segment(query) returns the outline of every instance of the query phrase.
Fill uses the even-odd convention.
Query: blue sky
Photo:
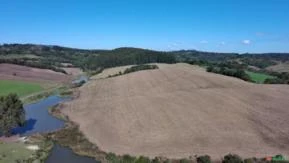
[[[37,0],[0,0],[0,43],[29,43],[61,45],[71,47],[97,49],[111,49],[124,46],[145,48],[159,50],[195,49],[206,51],[231,52],[289,52],[289,0],[169,0],[71,0],[51,0],[47,1]]]

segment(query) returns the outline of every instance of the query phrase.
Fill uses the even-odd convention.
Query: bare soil
[[[270,66],[266,68],[268,70],[278,72],[289,72],[289,62],[284,62],[286,63],[280,63],[276,65]]]
[[[91,77],[91,79],[101,79],[109,77],[111,75],[115,75],[119,73],[119,72],[123,72],[122,73],[128,68],[132,67],[132,65],[128,65],[130,66],[123,66],[111,68],[105,69],[99,74]]]
[[[102,150],[119,154],[143,155],[152,157],[157,156],[165,156],[171,158],[178,158],[204,154],[211,155],[214,159],[219,159],[226,154],[235,153],[245,157],[261,157],[281,153],[289,156],[289,85],[271,85],[253,84],[234,78],[206,72],[201,68],[185,64],[176,64],[174,65],[161,65],[158,69],[137,72],[112,78],[96,80],[92,81],[80,88],[80,97],[66,104],[63,111],[73,121],[79,124],[81,130],[90,141],[94,143]]]
[[[68,74],[74,76],[78,76],[84,73],[83,72],[80,68],[61,68]]]
[[[33,68],[25,66],[16,65],[12,64],[0,64],[0,80],[18,80],[29,81],[33,81],[44,82],[42,81],[51,82],[60,82],[58,83],[66,82],[70,80],[71,76],[61,73],[52,71],[52,70],[43,69]]]

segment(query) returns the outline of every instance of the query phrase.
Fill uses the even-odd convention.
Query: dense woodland
[[[268,74],[275,76],[277,78],[269,79],[264,83],[281,84],[289,84],[289,74],[285,72],[273,72],[266,69],[267,67],[281,63],[289,62],[289,53],[275,53],[253,54],[223,53],[204,52],[193,50],[185,50],[166,52],[135,48],[119,48],[111,50],[91,50],[79,49],[56,46],[52,46],[28,44],[4,44],[0,46],[0,63],[11,63],[40,68],[51,69],[59,72],[66,73],[60,68],[70,66],[81,67],[84,71],[88,71],[92,72],[101,70],[105,68],[128,65],[134,65],[150,63],[167,63],[186,62],[191,64],[195,64],[208,67],[208,71],[236,77],[243,79],[248,81],[247,77],[243,72],[246,70]],[[68,64],[62,64],[64,63],[70,63]]]

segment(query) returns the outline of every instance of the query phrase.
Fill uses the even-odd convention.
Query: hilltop
[[[289,88],[285,85],[271,85],[253,84],[234,78],[207,72],[202,68],[186,64],[158,64],[160,69],[141,71],[105,79],[105,74],[98,74],[103,78],[99,79],[96,75],[94,80],[80,88],[80,97],[65,105],[63,112],[68,115],[69,119],[79,124],[81,130],[89,140],[105,151],[120,154],[126,154],[150,156],[165,156],[175,158],[187,157],[191,155],[202,155],[207,154],[215,158],[219,158],[228,153],[236,153],[246,157],[263,157],[267,155],[273,155],[277,153],[288,154],[289,131],[287,126],[289,113],[288,109],[289,103]],[[103,71],[107,74],[124,70],[122,66],[119,70]]]

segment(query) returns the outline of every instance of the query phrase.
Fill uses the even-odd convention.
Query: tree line
[[[280,155],[277,155],[269,158],[272,160],[268,160],[268,158],[252,158],[242,159],[239,155],[233,154],[228,154],[223,157],[222,160],[218,161],[212,161],[211,157],[208,155],[195,156],[195,158],[192,157],[188,159],[168,159],[160,157],[156,157],[152,159],[142,156],[136,157],[128,155],[118,156],[112,153],[108,153],[105,159],[109,161],[107,162],[116,163],[211,163],[215,162],[228,163],[288,163],[289,161],[285,160],[284,156]]]
[[[143,65],[138,65],[130,67],[131,68],[126,68],[124,71],[124,72],[119,71],[119,73],[113,75],[109,75],[108,78],[114,77],[130,73],[139,71],[146,70],[158,69],[159,67],[156,65],[145,65],[141,64]]]
[[[221,66],[222,67],[212,66],[208,66],[206,70],[208,71],[206,72],[211,72],[224,75],[229,76],[235,77],[246,81],[251,81],[250,76],[242,69],[233,68]]]
[[[275,78],[269,78],[264,81],[265,84],[289,84],[289,73],[287,72],[281,72],[283,73],[275,72],[271,72],[268,74],[275,76]]]
[[[66,74],[66,73],[63,69],[59,68],[55,65],[54,64],[53,62],[42,60],[37,61],[33,61],[29,59],[25,59],[24,58],[20,59],[0,59],[0,64],[2,63],[15,64],[25,66],[37,68],[44,69],[48,69],[53,70],[53,71],[62,73]]]

